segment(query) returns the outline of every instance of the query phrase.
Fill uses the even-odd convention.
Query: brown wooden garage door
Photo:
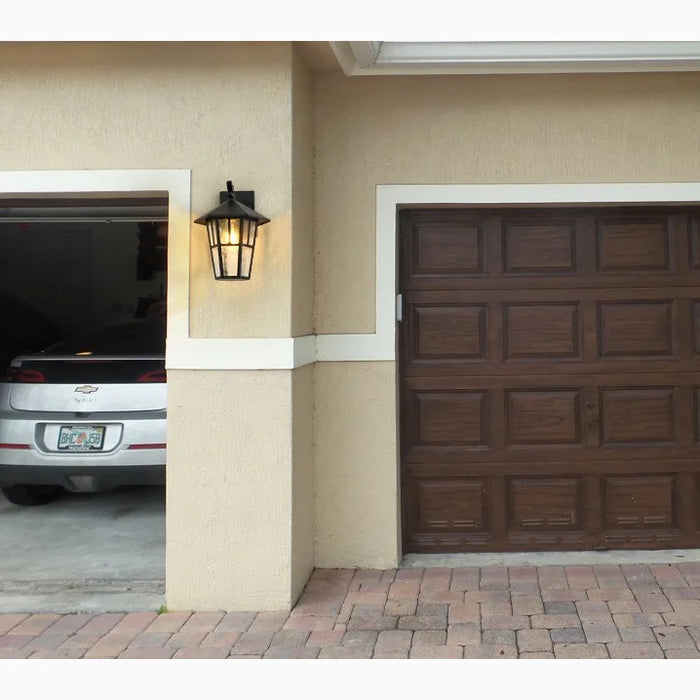
[[[700,225],[700,208],[625,207],[588,209],[412,210],[400,214],[400,290],[403,296],[403,320],[400,326],[400,415],[404,552],[483,551],[700,547]]]

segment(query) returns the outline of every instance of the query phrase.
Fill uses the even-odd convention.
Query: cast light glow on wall
[[[227,191],[220,193],[220,205],[195,220],[197,224],[206,225],[214,274],[216,279],[246,280],[250,278],[258,227],[268,223],[269,219],[254,211],[254,191],[234,192],[232,182],[227,180]]]

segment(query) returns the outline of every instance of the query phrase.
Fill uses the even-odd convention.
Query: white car
[[[55,500],[64,488],[71,491],[94,491],[129,485],[165,483],[167,383],[164,360],[165,325],[163,320],[148,318],[115,323],[62,340],[39,353],[14,358],[0,384],[0,490],[10,502],[19,505],[39,505]]]

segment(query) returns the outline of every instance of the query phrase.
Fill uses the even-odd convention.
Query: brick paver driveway
[[[629,565],[398,569],[394,570],[315,570],[295,608],[290,612],[198,612],[74,614],[0,614],[0,658],[403,658],[691,658],[700,656],[700,563]]]

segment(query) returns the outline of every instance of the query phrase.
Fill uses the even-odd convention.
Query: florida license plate
[[[106,426],[97,426],[76,425],[72,426],[61,426],[59,431],[58,450],[79,452],[88,451],[101,450],[103,449]]]

